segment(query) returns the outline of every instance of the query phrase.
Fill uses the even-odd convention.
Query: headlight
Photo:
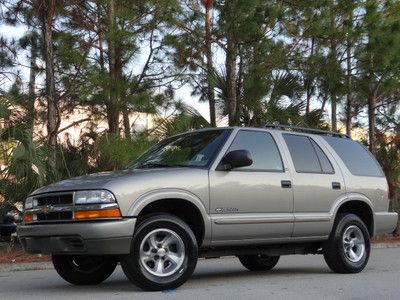
[[[27,209],[32,209],[33,207],[33,203],[34,199],[32,197],[28,197],[25,201],[25,203],[24,208]]]
[[[89,190],[87,191],[77,191],[75,194],[75,204],[95,204],[112,203],[116,203],[114,195],[110,192],[105,190]]]

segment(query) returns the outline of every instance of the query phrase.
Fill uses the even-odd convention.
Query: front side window
[[[244,167],[235,169],[236,170],[247,170],[270,171],[276,171],[283,172],[283,165],[281,157],[279,151],[275,142],[271,134],[264,132],[253,131],[247,130],[240,130],[237,134],[235,138],[228,151],[241,150],[247,150],[250,152],[253,162],[251,166]]]
[[[283,136],[288,147],[295,167],[296,172],[301,173],[323,173],[330,174],[334,173],[333,168],[329,160],[321,148],[317,145],[315,141],[306,136],[290,134],[284,134]]]
[[[161,142],[148,151],[132,164],[128,167],[133,169],[146,168],[169,167],[205,167],[210,164],[230,134],[231,130],[227,129],[221,130],[211,130],[194,132],[172,137]]]

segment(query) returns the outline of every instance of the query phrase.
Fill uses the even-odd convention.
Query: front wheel
[[[52,261],[56,271],[66,281],[75,285],[92,285],[101,283],[109,277],[114,271],[117,265],[117,260],[113,258],[108,258],[100,256],[56,255],[52,255]]]
[[[323,249],[324,258],[331,270],[337,273],[357,273],[362,271],[365,267],[369,259],[370,251],[370,240],[369,233],[363,221],[357,216],[353,214],[342,214],[338,215],[332,232]]]
[[[160,214],[145,219],[139,226],[134,235],[131,254],[121,258],[121,265],[124,272],[130,281],[144,290],[157,291],[176,288],[183,284],[192,274],[197,263],[198,253],[198,248],[196,239],[192,231],[186,223],[172,215]]]
[[[244,267],[251,271],[265,271],[270,270],[274,267],[275,267],[278,262],[280,257],[278,256],[269,256],[261,254],[257,254],[259,255],[250,255],[238,256],[239,260]]]

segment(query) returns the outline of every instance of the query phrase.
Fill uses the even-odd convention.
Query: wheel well
[[[199,210],[195,205],[190,202],[186,200],[178,199],[161,199],[153,202],[144,207],[141,211],[138,216],[138,223],[140,223],[143,218],[156,213],[168,213],[177,217],[181,219],[190,227],[194,234],[200,248],[204,237],[205,227],[201,212]]]
[[[351,213],[357,215],[365,224],[368,230],[371,237],[373,236],[374,230],[373,216],[372,211],[369,205],[366,203],[362,201],[350,201],[341,205],[337,213],[337,214],[342,213]]]

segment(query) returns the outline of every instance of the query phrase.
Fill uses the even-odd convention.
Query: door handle
[[[332,189],[341,189],[341,185],[340,182],[332,182]]]
[[[290,180],[282,180],[281,183],[281,187],[284,188],[291,188],[292,186],[292,185]]]

